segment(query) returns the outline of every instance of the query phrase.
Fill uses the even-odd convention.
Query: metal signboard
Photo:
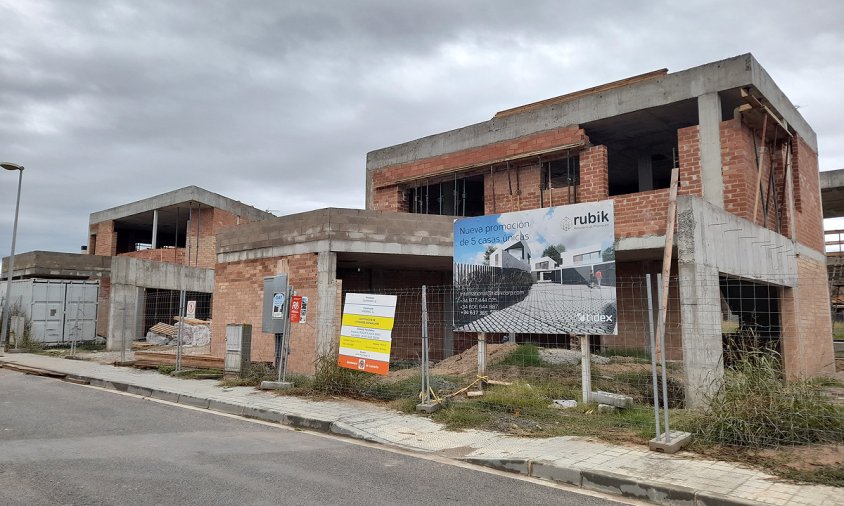
[[[292,296],[290,303],[290,319],[291,323],[299,323],[301,318],[302,296]]]
[[[614,216],[613,200],[602,201],[461,219],[454,223],[454,330],[464,332],[559,334],[565,333],[611,335],[616,333],[617,300],[615,283]]]

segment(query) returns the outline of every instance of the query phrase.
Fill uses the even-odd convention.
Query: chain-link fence
[[[670,278],[663,312],[661,281],[657,275],[614,276],[599,283],[590,278],[578,283],[540,282],[520,291],[511,286],[431,286],[400,289],[373,289],[366,293],[396,296],[395,316],[390,335],[388,375],[378,375],[339,367],[337,349],[318,359],[313,378],[299,378],[299,384],[327,393],[392,401],[397,408],[410,411],[421,400],[441,405],[436,417],[455,428],[486,428],[524,435],[592,435],[638,441],[650,439],[670,421],[670,429],[686,430],[711,443],[756,447],[844,442],[843,384],[836,377],[826,276],[802,272],[799,279],[794,275],[770,275],[764,282],[717,274]],[[428,349],[423,350],[423,334],[427,336]]]

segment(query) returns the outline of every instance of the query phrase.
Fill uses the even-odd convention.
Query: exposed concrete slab
[[[823,213],[824,218],[840,217],[844,216],[844,169],[833,170],[820,172],[820,183]]]
[[[320,252],[353,253],[451,257],[453,252],[452,242],[454,217],[350,209],[328,208],[314,211],[281,217],[259,223],[246,224],[232,230],[220,233],[217,237],[217,262],[228,262]]]
[[[194,202],[226,211],[232,214],[243,217],[250,221],[259,221],[273,217],[273,215],[238,201],[231,199],[196,186],[190,186],[116,207],[91,213],[89,223],[94,224],[126,217],[184,203]]]
[[[461,128],[425,137],[405,143],[373,151],[367,154],[367,172],[388,166],[478,147],[560,127],[582,124],[619,115],[699,97],[721,91],[751,86],[757,89],[771,105],[817,153],[817,135],[794,106],[750,53],[648,80],[527,111],[493,119]],[[372,207],[371,177],[367,176],[366,208]]]
[[[14,279],[29,278],[96,279],[110,276],[112,257],[83,254],[41,251],[33,251],[15,255],[15,270],[12,275]],[[2,271],[5,275],[8,264],[8,257],[4,257],[2,265]]]

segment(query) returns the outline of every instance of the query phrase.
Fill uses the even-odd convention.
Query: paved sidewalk
[[[404,414],[375,405],[351,400],[317,401],[259,391],[249,387],[221,388],[216,381],[178,379],[154,372],[30,354],[9,354],[0,358],[0,366],[37,368],[65,375],[66,379],[168,401],[386,444],[415,451],[434,452],[478,464],[600,491],[666,504],[763,504],[844,505],[844,489],[814,485],[798,485],[785,482],[763,472],[731,463],[701,459],[689,454],[667,455],[651,452],[644,448],[612,445],[578,437],[534,438],[513,437],[493,432],[470,430],[459,432],[448,431],[428,418]]]

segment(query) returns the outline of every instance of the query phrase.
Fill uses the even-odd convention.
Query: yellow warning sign
[[[351,314],[343,314],[342,321],[342,325],[386,330],[392,330],[394,323],[394,317],[386,317]]]

